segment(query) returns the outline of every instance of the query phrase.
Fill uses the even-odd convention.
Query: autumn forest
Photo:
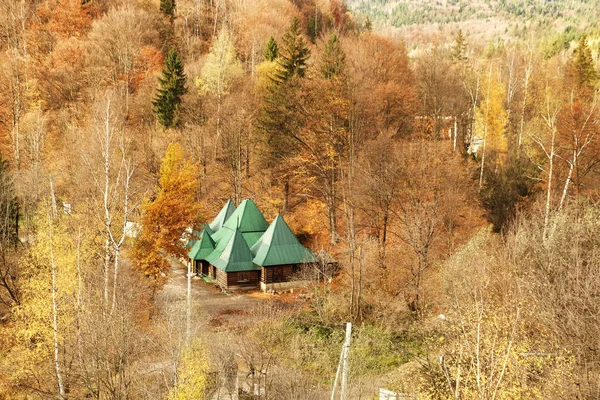
[[[600,399],[600,169],[600,38],[593,1],[491,1],[281,0],[0,0],[0,399],[379,399],[380,388],[408,399]],[[269,223],[280,213],[301,243],[313,251],[322,264],[315,270],[303,268],[300,287],[283,291],[227,291],[190,274],[187,243],[231,199],[235,205],[252,198]],[[343,386],[332,398],[347,322],[354,324]]]

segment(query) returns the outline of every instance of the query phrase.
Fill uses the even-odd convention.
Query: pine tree
[[[321,60],[321,65],[320,70],[324,78],[331,79],[340,75],[345,63],[345,55],[342,50],[340,42],[336,34],[334,32],[329,38],[325,46]]]
[[[599,77],[598,73],[595,68],[590,49],[587,44],[587,37],[583,36],[580,40],[575,55],[575,66],[580,87],[595,87],[598,81]]]
[[[278,46],[273,36],[271,36],[265,48],[264,53],[264,57],[266,61],[274,61],[279,55],[279,51]]]
[[[286,31],[283,37],[283,47],[280,52],[279,65],[279,72],[275,75],[275,80],[280,83],[288,80],[295,76],[302,78],[306,75],[306,62],[310,55],[310,51],[300,31],[299,20],[295,16],[290,26]]]
[[[452,52],[452,56],[455,60],[459,61],[463,61],[467,60],[467,50],[466,39],[461,29],[459,30],[456,37],[454,46]]]
[[[181,96],[187,92],[185,85],[185,81],[186,77],[184,72],[182,63],[175,49],[171,48],[165,61],[162,75],[159,79],[160,87],[156,96],[152,103],[154,106],[154,111],[160,123],[166,128],[174,127],[177,124],[178,110],[181,100]]]
[[[367,32],[373,31],[372,30],[372,22],[369,16],[367,16],[365,21],[363,30]]]
[[[160,0],[160,11],[164,13],[166,15],[172,18],[174,17],[175,9],[176,7],[175,0]]]

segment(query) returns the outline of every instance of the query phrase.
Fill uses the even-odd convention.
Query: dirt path
[[[237,291],[233,293],[224,293],[215,283],[208,283],[197,277],[192,277],[192,330],[196,332],[210,328],[238,328],[253,325],[262,318],[269,317],[274,310],[292,310],[303,306],[304,302],[298,299],[298,291],[294,294],[266,294],[259,290],[245,291]],[[158,295],[159,303],[171,305],[185,310],[187,291],[187,268],[176,260],[170,260],[172,266],[168,281]]]

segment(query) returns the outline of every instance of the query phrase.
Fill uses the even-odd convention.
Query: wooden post
[[[191,330],[191,284],[192,274],[191,263],[189,260],[187,263],[187,295],[186,318],[186,341],[189,345],[190,342]]]
[[[331,400],[335,400],[335,396],[339,377],[341,372],[342,377],[341,386],[341,395],[340,399],[345,400],[347,397],[347,378],[348,372],[349,354],[351,339],[351,333],[352,325],[349,321],[346,325],[346,336],[344,344],[341,352],[335,379],[332,391]]]
[[[341,393],[341,400],[347,400],[348,394],[348,387],[347,389],[348,384],[347,379],[348,379],[349,359],[349,354],[351,342],[351,335],[352,325],[349,321],[346,325],[346,338],[343,355],[344,354],[342,370]]]

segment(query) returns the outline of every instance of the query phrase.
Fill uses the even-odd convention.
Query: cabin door
[[[273,282],[277,283],[278,282],[283,282],[284,275],[283,272],[283,267],[281,266],[275,266],[277,267],[273,267]]]

